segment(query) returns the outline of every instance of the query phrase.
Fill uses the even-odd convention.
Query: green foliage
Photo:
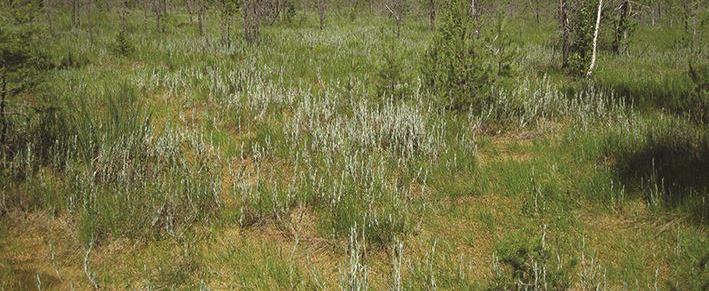
[[[58,64],[58,68],[63,69],[79,68],[89,63],[89,61],[86,56],[76,55],[73,51],[69,51],[64,55],[62,56]]]
[[[499,261],[493,263],[493,271],[495,276],[489,288],[493,290],[526,290],[530,289],[535,290],[545,289],[558,290],[566,290],[572,287],[572,274],[576,264],[574,260],[564,265],[549,247],[545,243],[543,235],[541,240],[537,240],[529,241],[525,239],[520,240],[503,242],[498,248],[499,256]]]
[[[437,95],[443,98],[442,102],[452,109],[459,110],[466,110],[471,109],[476,112],[482,111],[491,101],[499,91],[503,81],[512,79],[516,73],[516,68],[515,64],[518,59],[518,51],[513,41],[505,29],[505,18],[499,13],[492,29],[488,31],[481,31],[474,20],[468,15],[467,1],[451,1],[446,7],[443,22],[439,27],[429,48],[423,65],[422,72],[426,85]]]
[[[133,53],[135,49],[131,42],[125,29],[121,29],[117,35],[115,40],[114,47],[115,52],[122,56],[127,56]]]
[[[628,47],[628,42],[632,34],[637,29],[638,23],[630,13],[634,4],[629,1],[622,3],[617,9],[613,5],[607,8],[603,12],[605,17],[609,17],[611,26],[614,30],[612,49],[614,53],[620,53],[626,51]]]
[[[692,65],[691,62],[688,66],[688,74],[691,80],[691,88],[685,102],[680,106],[683,112],[687,112],[694,120],[705,124],[709,124],[709,65],[704,64]]]
[[[576,76],[583,76],[590,65],[593,46],[593,37],[595,25],[595,18],[596,13],[594,13],[597,8],[597,0],[592,1],[581,1],[575,8],[574,14],[571,20],[570,29],[571,39],[568,63],[566,68],[569,73]]]
[[[546,70],[553,55],[546,41],[555,30],[552,21],[530,26],[523,17],[507,22],[482,12],[483,31],[466,14],[468,1],[460,1],[456,18],[441,18],[433,44],[425,20],[413,18],[396,42],[368,33],[389,26],[384,17],[363,14],[352,22],[345,11],[333,11],[330,26],[321,32],[305,22],[265,27],[266,45],[228,47],[216,45],[221,17],[206,17],[204,35],[196,36],[188,26],[176,26],[159,40],[151,30],[135,30],[129,35],[116,35],[115,15],[108,11],[90,33],[80,28],[47,39],[57,59],[64,57],[66,70],[53,70],[44,86],[14,97],[28,102],[13,119],[11,155],[0,156],[0,213],[40,212],[26,215],[41,223],[43,213],[58,217],[63,227],[49,229],[82,241],[95,241],[99,256],[110,255],[137,241],[167,246],[160,256],[142,252],[123,260],[136,261],[134,268],[115,271],[104,259],[88,258],[98,277],[119,277],[100,285],[109,288],[125,283],[134,288],[214,287],[223,288],[327,289],[332,281],[332,260],[347,259],[342,248],[354,226],[361,249],[349,252],[356,280],[378,290],[391,279],[407,289],[541,288],[533,279],[550,289],[583,286],[583,269],[559,261],[573,256],[583,234],[598,253],[610,286],[644,285],[657,264],[670,268],[659,276],[660,287],[667,277],[686,286],[701,286],[706,245],[704,230],[673,217],[706,210],[699,176],[687,187],[677,187],[692,167],[702,174],[705,149],[700,122],[665,126],[683,128],[665,135],[662,123],[652,118],[643,129],[618,128],[616,143],[608,141],[610,160],[598,161],[608,126],[637,124],[628,114],[645,115],[669,101],[697,111],[694,101],[706,96],[706,71],[700,58],[662,43],[674,43],[674,36],[640,32],[632,37],[633,45],[648,46],[641,54],[601,55],[604,64],[593,78],[607,87],[578,86],[576,92],[564,89],[573,80]],[[513,231],[543,222],[556,232],[554,245],[531,239],[539,234],[524,231],[517,240],[496,248],[501,231]],[[685,197],[669,216],[634,206],[644,198],[665,207],[670,197]],[[387,277],[385,252],[393,245],[399,250],[398,276]],[[210,233],[194,247],[169,244],[193,230]],[[70,264],[82,261],[57,252],[63,281],[75,282]],[[658,101],[645,108],[624,105],[624,85],[636,96]],[[651,168],[619,186],[621,168],[637,169]],[[500,257],[493,278],[486,265],[494,250]],[[139,27],[143,13],[131,13],[126,19],[128,27]],[[481,111],[468,114],[439,110],[436,97],[452,109]],[[26,223],[23,214],[0,222],[0,232],[5,224]],[[424,76],[409,69],[432,57],[421,71],[436,73]],[[26,241],[2,232],[0,243]],[[325,280],[305,281],[324,266]],[[414,88],[422,76],[431,91]],[[65,13],[57,13],[56,23],[67,24]],[[121,54],[121,47],[136,47],[133,53]],[[611,211],[602,206],[608,201],[618,202]],[[429,253],[424,241],[437,239]],[[524,71],[524,80],[515,79],[519,69]],[[650,192],[636,200],[635,191]],[[175,9],[175,20],[187,18]],[[110,53],[126,55],[118,62]],[[371,263],[369,282],[363,275]],[[313,12],[302,16],[316,22]],[[212,243],[224,235],[224,245]],[[686,60],[695,61],[687,73]],[[42,287],[54,288],[42,278]],[[156,242],[145,238],[168,238]]]
[[[507,20],[503,14],[498,14],[492,35],[486,37],[486,42],[490,51],[490,56],[492,60],[492,72],[494,84],[500,84],[503,80],[510,79],[516,75],[518,68],[516,64],[519,58],[519,51],[515,43],[506,30]]]
[[[679,45],[673,42],[682,37],[677,31],[664,31],[660,34],[663,38],[658,39],[658,45],[664,44],[674,52],[666,58],[656,57],[645,57],[649,54],[657,54],[657,47],[647,46],[642,52],[636,51],[629,52],[630,55],[605,55],[609,57],[593,76],[594,84],[600,88],[624,99],[636,109],[643,111],[652,111],[657,108],[678,116],[686,117],[696,122],[709,122],[709,100],[708,95],[709,65],[706,61],[705,53],[695,52],[690,48]],[[645,39],[643,43],[651,40]]]
[[[284,4],[285,6],[285,10],[283,13],[283,19],[286,23],[291,24],[297,13],[296,6],[295,8],[294,0],[286,0]]]
[[[39,13],[39,7],[35,2],[7,0],[2,2],[3,10],[0,14],[0,149],[0,155],[8,154],[13,152],[12,148],[22,146],[13,141],[9,141],[10,136],[21,137],[21,133],[12,134],[17,125],[7,115],[10,99],[21,92],[33,87],[41,81],[45,71],[51,67],[48,58],[44,51],[43,43],[44,33],[43,27],[33,20]]]
[[[447,107],[457,110],[467,110],[471,108],[479,111],[489,96],[490,82],[493,76],[480,39],[476,35],[476,29],[474,23],[467,13],[467,1],[453,0],[446,5],[442,21],[428,50],[422,70],[425,82],[434,93],[439,96]]]
[[[75,214],[79,238],[85,242],[99,241],[108,237],[129,237],[136,238],[177,234],[192,224],[209,218],[216,208],[216,198],[220,188],[213,178],[218,172],[210,155],[204,151],[205,145],[198,140],[175,135],[168,127],[163,134],[155,134],[149,113],[139,99],[136,91],[126,84],[99,96],[73,96],[67,100],[49,101],[43,110],[34,115],[27,129],[24,147],[18,149],[17,158],[33,162],[26,167],[18,167],[12,159],[9,164],[15,175],[4,181],[26,185],[35,195],[26,203],[22,197],[11,197],[13,205],[30,208],[50,208],[59,213]],[[62,179],[64,183],[49,183],[55,180],[40,170],[44,165],[53,170],[53,175]],[[35,181],[46,181],[34,185]]]
[[[6,79],[10,87],[8,91],[15,93],[28,88],[37,83],[42,75],[41,71],[48,69],[50,65],[43,46],[43,42],[47,36],[42,25],[33,20],[39,14],[39,8],[32,2],[10,1],[4,1],[2,5],[7,5],[0,14],[0,76]]]
[[[409,273],[402,282],[403,290],[482,290],[483,286],[480,281],[476,280],[467,276],[467,260],[462,257],[456,249],[451,249],[452,245],[447,245],[445,241],[439,238],[436,238],[427,243],[425,254],[417,259],[412,259],[408,269]]]
[[[376,81],[376,85],[377,95],[386,98],[390,98],[394,100],[401,100],[411,94],[410,83],[409,85],[410,79],[405,69],[399,53],[399,46],[394,39],[391,39],[383,42],[385,47],[382,51],[382,55],[383,61],[380,66]]]

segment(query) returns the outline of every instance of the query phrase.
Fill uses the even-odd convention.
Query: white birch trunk
[[[597,51],[597,43],[599,31],[602,10],[603,0],[599,0],[599,4],[598,8],[595,28],[593,42],[593,46],[591,62],[587,73],[587,77],[591,77],[594,67],[595,67]]]

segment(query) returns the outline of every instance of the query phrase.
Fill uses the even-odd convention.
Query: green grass
[[[364,9],[353,21],[345,10],[329,16],[326,29],[319,30],[316,15],[299,13],[292,22],[264,26],[260,44],[242,43],[237,24],[233,47],[220,46],[218,18],[208,17],[206,38],[201,38],[186,14],[176,11],[167,19],[167,32],[159,33],[151,16],[144,25],[142,11],[131,11],[124,41],[132,50],[118,50],[118,12],[100,13],[81,29],[69,30],[69,15],[57,14],[48,47],[56,67],[41,86],[12,100],[13,109],[24,114],[11,116],[11,139],[0,160],[0,288],[32,287],[36,278],[53,278],[49,286],[91,288],[89,277],[103,288],[188,288],[325,289],[354,287],[424,289],[513,289],[524,285],[556,289],[588,287],[697,289],[707,282],[706,186],[707,130],[699,109],[706,94],[688,74],[688,61],[706,68],[706,43],[696,44],[701,50],[679,49],[670,44],[684,36],[678,27],[641,28],[632,36],[628,54],[616,56],[602,49],[593,81],[568,78],[558,67],[554,26],[518,16],[507,23],[508,32],[520,52],[515,75],[500,83],[499,93],[475,113],[446,110],[422,82],[423,56],[433,36],[423,20],[408,18],[399,39],[392,36],[390,20]],[[655,41],[658,31],[668,32]]]

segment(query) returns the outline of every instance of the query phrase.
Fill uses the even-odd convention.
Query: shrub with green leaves
[[[494,257],[493,268],[494,277],[490,289],[495,290],[548,290],[568,290],[572,284],[571,275],[577,264],[575,260],[564,262],[558,257],[558,253],[545,244],[544,235],[541,240],[516,239],[502,243],[498,248],[500,258]]]
[[[570,24],[571,40],[567,66],[567,72],[576,76],[581,76],[585,73],[589,66],[591,61],[593,46],[593,39],[595,20],[595,10],[597,6],[597,1],[584,1],[584,2],[576,4],[575,11]]]
[[[295,5],[292,0],[286,0],[284,6],[285,4],[285,10],[283,14],[283,19],[286,23],[291,24],[297,13],[297,11]]]

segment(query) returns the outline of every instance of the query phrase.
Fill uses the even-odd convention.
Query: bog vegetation
[[[709,184],[709,68],[706,2],[693,0],[537,0],[533,1],[453,0],[66,0],[0,0],[0,289],[145,289],[476,289],[657,289],[702,290],[709,286],[708,188]]]

